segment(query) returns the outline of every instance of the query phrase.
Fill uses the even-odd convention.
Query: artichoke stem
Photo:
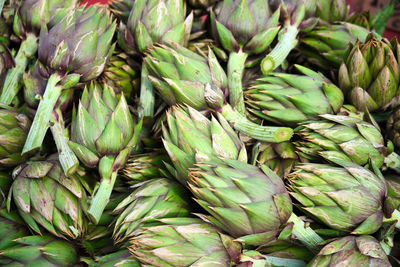
[[[297,26],[292,25],[288,22],[285,27],[282,29],[283,33],[278,43],[268,55],[262,60],[261,65],[261,69],[262,73],[266,75],[271,72],[282,64],[287,57],[291,51],[297,44],[298,40],[297,39],[298,30]]]
[[[44,95],[40,102],[37,110],[31,127],[26,140],[22,153],[23,155],[34,150],[39,149],[42,143],[49,125],[49,122],[53,112],[53,109],[58,99],[61,94],[63,87],[56,84],[63,78],[59,74],[55,73],[56,74],[52,74],[48,80]]]
[[[229,101],[232,107],[233,106],[240,114],[244,115],[245,111],[244,99],[243,95],[242,82],[243,73],[245,66],[245,62],[247,58],[248,54],[243,52],[241,49],[237,52],[231,52],[229,56],[228,67],[227,65],[228,75]]]
[[[91,202],[88,212],[88,214],[93,222],[93,223],[97,224],[98,223],[103,212],[105,208],[108,203],[117,177],[118,171],[113,169],[114,158],[111,156],[106,156],[101,158],[99,163],[99,167],[98,167],[101,179],[100,185]]]
[[[259,266],[282,266],[299,267],[303,267],[305,266],[305,262],[303,260],[295,259],[284,258],[272,256],[263,256],[264,259],[259,262],[263,264]]]
[[[152,85],[148,78],[148,72],[145,64],[142,64],[141,75],[140,97],[139,109],[138,114],[139,118],[146,117],[153,117],[154,113],[154,107],[155,103],[154,90]]]
[[[0,98],[0,103],[10,105],[12,101],[22,86],[22,77],[25,70],[28,64],[29,59],[35,54],[38,48],[37,42],[38,38],[32,34],[27,34],[27,38],[21,42],[21,45],[15,58],[14,59],[15,63],[15,67],[8,70],[4,83],[2,92]]]
[[[303,221],[293,213],[292,214],[288,221],[290,224],[290,222],[294,224],[293,229],[293,234],[307,247],[314,253],[317,253],[321,250],[318,248],[318,244],[324,241],[317,233],[313,231],[311,227],[307,227]]]
[[[50,128],[57,147],[59,158],[60,163],[63,169],[66,176],[71,176],[76,170],[79,165],[79,161],[73,152],[68,145],[69,137],[68,129],[65,129],[64,122],[61,112],[58,108],[57,111],[58,119],[54,112],[50,120],[51,124]]]
[[[262,141],[277,143],[287,141],[292,137],[293,133],[293,129],[286,127],[262,126],[252,122],[235,110],[228,104],[227,104],[222,107],[221,114],[232,126],[236,130],[252,138]]]
[[[391,215],[391,217],[384,220],[384,222],[395,222],[393,221],[397,220],[397,222],[395,226],[398,229],[400,229],[400,211],[396,209],[395,209]]]

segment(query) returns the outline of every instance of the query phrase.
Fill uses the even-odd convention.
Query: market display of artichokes
[[[396,38],[388,40],[389,30],[394,25],[397,0],[360,4],[358,9],[352,1],[334,0],[8,0],[0,2],[0,266],[137,267],[143,266],[166,267],[270,267],[325,267],[400,266],[400,46]],[[374,11],[362,9],[374,4]]]

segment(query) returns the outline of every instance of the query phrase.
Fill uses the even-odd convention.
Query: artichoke
[[[165,176],[169,176],[164,170],[164,162],[169,162],[169,158],[165,151],[161,152],[155,151],[154,152],[142,154],[131,155],[128,160],[124,168],[120,172],[121,176],[126,179],[128,183],[133,185],[147,181],[151,179]]]
[[[265,52],[270,44],[275,38],[279,30],[278,22],[280,13],[278,8],[273,14],[269,6],[268,1],[260,0],[249,1],[245,0],[226,0],[215,10],[217,14],[211,13],[211,17],[214,34],[221,44],[224,49],[230,52],[228,64],[228,75],[229,101],[240,113],[244,114],[245,109],[244,105],[242,85],[242,79],[246,58],[252,54],[259,54]]]
[[[120,202],[114,210],[114,214],[118,214],[118,219],[116,220],[113,237],[116,242],[121,242],[142,232],[144,228],[150,225],[152,226],[157,225],[157,219],[185,217],[189,216],[191,210],[188,199],[182,187],[177,183],[164,178],[155,178],[137,185],[135,191],[126,198]]]
[[[123,167],[131,152],[138,142],[142,125],[142,121],[136,124],[130,112],[123,93],[118,101],[113,90],[106,85],[102,88],[98,85],[91,84],[85,88],[78,107],[72,119],[70,147],[84,165],[91,168],[98,167],[101,179],[100,187],[93,197],[88,213],[94,223],[98,222],[108,201],[118,174],[119,169]]]
[[[316,15],[323,20],[327,22],[343,21],[345,20],[347,16],[349,11],[349,7],[346,2],[345,0],[319,0],[321,1],[316,1]]]
[[[21,155],[23,146],[25,142],[31,123],[29,119],[23,114],[5,105],[0,104],[0,170],[9,168],[17,165],[25,161],[26,157]]]
[[[366,235],[360,236],[348,236],[337,239],[324,246],[324,247],[318,254],[307,266],[312,267],[348,266],[354,266],[387,267],[391,266],[385,253],[378,241],[374,237]]]
[[[300,137],[300,140],[295,142],[296,149],[299,155],[302,160],[318,161],[322,157],[328,160],[338,158],[358,164],[368,166],[371,162],[379,168],[383,166],[385,157],[389,155],[391,151],[384,143],[384,139],[379,129],[373,124],[363,120],[361,113],[359,117],[347,114],[339,115],[332,115],[330,114],[320,115],[320,120],[308,121],[302,123],[295,130],[296,134]]]
[[[70,177],[65,176],[58,161],[57,155],[52,155],[44,161],[29,161],[19,166],[14,170],[13,175],[14,181],[10,190],[9,200],[13,200],[21,216],[29,227],[35,232],[41,234],[40,225],[55,236],[75,239],[83,235],[86,229],[87,221],[85,214],[87,206],[85,185],[81,181],[87,177],[83,171],[79,171]],[[10,210],[10,201],[7,208]]]
[[[264,76],[258,79],[254,85],[245,92],[245,96],[248,107],[248,112],[253,115],[262,120],[267,120],[281,125],[290,126],[296,126],[297,124],[306,120],[317,119],[319,114],[336,114],[343,104],[344,98],[342,91],[325,77],[321,74],[304,67],[296,65],[296,67],[303,75],[280,73],[272,73],[268,76]]]
[[[370,35],[364,44],[360,40],[355,44],[350,46],[343,57],[343,61],[340,67],[338,76],[339,84],[341,88],[351,104],[355,105],[358,109],[371,111],[384,110],[390,105],[398,94],[400,82],[400,71],[399,67],[400,57],[400,45],[395,37],[390,43],[386,40],[381,41]]]
[[[370,31],[363,27],[353,24],[345,22],[338,23],[325,26],[318,26],[309,31],[304,31],[301,35],[299,48],[301,53],[304,54],[309,62],[324,70],[329,71],[333,69],[336,70],[340,67],[349,42],[354,44],[357,40],[365,41]]]
[[[247,245],[261,245],[273,240],[277,237],[282,227],[289,219],[292,213],[292,203],[288,193],[282,180],[272,170],[265,166],[257,167],[235,160],[227,159],[219,160],[216,159],[202,163],[198,163],[195,168],[191,169],[189,175],[189,188],[192,192],[197,202],[212,215],[205,218],[210,221],[238,240]]]
[[[17,94],[22,85],[22,76],[27,66],[30,59],[35,56],[38,49],[38,39],[40,30],[44,26],[52,27],[65,17],[66,14],[75,8],[77,0],[27,0],[22,2],[21,6],[17,9],[14,17],[13,28],[14,32],[22,41],[21,45],[15,58],[16,65],[14,68],[10,69],[6,77],[0,98],[0,103],[8,104],[9,105]]]
[[[202,266],[231,266],[231,261],[237,258],[240,252],[238,246],[234,244],[231,238],[220,233],[219,230],[197,218],[169,218],[167,219],[158,219],[161,225],[148,227],[139,235],[131,239],[131,245],[130,250],[133,255],[144,264],[161,267],[168,266],[189,266],[193,265]]]
[[[305,212],[332,229],[359,235],[366,234],[371,234],[377,231],[382,225],[384,202],[387,195],[387,186],[383,177],[376,175],[369,170],[350,162],[340,162],[344,167],[335,167],[324,164],[316,164],[308,163],[298,166],[296,171],[289,175],[289,187],[291,191],[291,195],[300,203],[299,207]]]
[[[36,235],[34,236],[26,236],[15,239],[16,246],[4,250],[0,250],[0,264],[3,266],[63,266],[72,266],[79,263],[79,257],[76,248],[70,243],[64,240],[56,239],[52,236],[46,235],[40,236]]]
[[[196,161],[196,153],[201,153],[203,158],[215,156],[226,158],[237,159],[247,163],[247,155],[244,143],[239,138],[223,117],[208,119],[199,112],[194,109],[189,107],[186,109],[178,107],[173,107],[167,114],[167,121],[163,130],[164,146],[167,151],[176,170],[178,180],[185,185],[187,180],[187,176],[189,168],[193,167]],[[170,172],[175,173],[175,171]]]
[[[96,78],[102,73],[108,58],[113,51],[112,40],[116,26],[109,13],[97,5],[98,6],[82,7],[77,8],[68,13],[64,18],[48,31],[44,28],[41,32],[39,43],[38,56],[40,63],[40,73],[47,81],[47,86],[39,105],[23,151],[25,153],[38,149],[41,145],[49,125],[49,121],[54,107],[63,90],[76,86],[78,82],[86,82]]]
[[[152,49],[144,60],[150,74],[149,79],[157,90],[164,101],[170,105],[179,104],[184,104],[189,106],[198,110],[203,110],[210,109],[222,115],[238,131],[248,136],[262,141],[275,142],[280,142],[289,140],[292,134],[292,129],[283,127],[267,127],[256,124],[249,121],[229,105],[224,102],[224,91],[227,87],[227,79],[223,70],[212,51],[209,52],[207,58],[199,55],[187,49],[180,46],[175,46],[174,49],[164,46],[160,46]]]

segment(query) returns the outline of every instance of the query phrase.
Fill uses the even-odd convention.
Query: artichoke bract
[[[113,14],[117,17],[124,23],[126,23],[129,17],[129,15],[131,11],[134,4],[135,0],[112,0],[108,2],[108,6]]]
[[[148,227],[139,235],[130,240],[131,244],[129,248],[132,254],[144,263],[159,267],[168,266],[189,266],[193,265],[202,266],[220,266],[222,267],[231,266],[231,262],[238,258],[240,253],[240,247],[232,242],[231,238],[220,233],[220,230],[197,218],[187,218],[176,218],[158,219],[161,225]]]
[[[265,52],[279,31],[279,19],[280,11],[279,7],[273,14],[269,6],[268,1],[260,0],[226,0],[214,11],[218,14],[211,13],[212,24],[214,33],[224,49],[230,52],[228,64],[228,77],[229,99],[230,104],[243,115],[245,111],[242,86],[242,79],[246,58],[252,54],[259,54]]]
[[[121,242],[142,232],[145,227],[157,225],[157,219],[185,217],[190,216],[191,209],[189,200],[180,184],[165,178],[156,178],[137,185],[135,191],[126,198],[120,202],[113,212],[115,214],[119,214],[115,223],[113,238],[117,242]]]
[[[359,266],[382,267],[388,267],[392,266],[387,257],[378,240],[371,236],[365,235],[360,236],[346,236],[333,241],[323,247],[316,257],[306,266],[311,267],[322,267],[345,266]]]
[[[400,45],[395,37],[390,43],[386,40],[381,41],[370,35],[364,43],[360,41],[353,45],[350,45],[343,58],[343,61],[340,67],[338,76],[339,84],[341,88],[351,104],[362,110],[374,111],[386,109],[393,101],[398,94],[400,79],[400,70],[399,66],[400,58]]]
[[[363,27],[353,24],[345,22],[341,22],[336,24],[332,24],[325,26],[319,26],[314,28],[310,31],[306,31],[301,35],[299,48],[301,53],[307,57],[307,61],[325,70],[339,69],[348,45],[350,43],[356,43],[357,39],[364,42],[371,31]]]
[[[195,196],[195,200],[206,210],[212,215],[205,218],[210,221],[243,243],[256,246],[264,244],[275,239],[278,235],[282,227],[289,219],[292,213],[292,203],[288,193],[282,180],[271,170],[265,166],[258,167],[238,161],[229,159],[219,160],[215,159],[202,163],[198,163],[195,168],[191,169],[189,175],[189,188]]]
[[[79,263],[79,257],[76,248],[70,243],[64,240],[57,239],[49,235],[35,235],[33,236],[26,236],[18,238],[14,240],[16,246],[4,250],[0,250],[0,264],[4,266],[72,266]]]
[[[0,104],[0,170],[9,168],[17,165],[25,161],[26,157],[22,156],[22,150],[28,133],[30,128],[31,122],[28,117],[21,113],[5,105]]]
[[[98,267],[113,267],[117,266],[124,267],[140,267],[142,266],[140,262],[130,253],[128,249],[120,249],[119,251],[115,252],[102,256],[95,257],[95,259],[94,260],[90,259],[84,259],[84,260],[89,266]]]
[[[342,91],[324,76],[320,73],[315,72],[310,69],[297,65],[295,66],[303,75],[280,73],[272,73],[268,76],[263,76],[256,81],[254,85],[245,92],[246,103],[248,106],[248,112],[253,115],[262,120],[268,120],[281,125],[288,126],[296,126],[297,124],[306,120],[315,119],[321,114],[335,114],[343,104],[344,98]]]
[[[299,127],[295,129],[295,133],[300,137],[300,140],[295,142],[296,149],[301,159],[315,162],[322,158],[329,160],[337,158],[351,162],[351,161],[363,166],[367,166],[372,163],[379,168],[383,166],[385,157],[391,153],[390,149],[385,146],[384,139],[379,129],[373,124],[363,120],[361,117],[349,115],[332,115],[330,114],[320,115],[320,120],[308,121],[301,123]]]
[[[171,173],[177,173],[176,177],[182,184],[186,185],[187,177],[189,168],[194,167],[196,160],[196,154],[201,153],[203,158],[215,156],[226,158],[237,159],[247,163],[247,153],[243,142],[239,138],[223,117],[217,119],[212,116],[211,121],[199,112],[189,107],[186,109],[178,107],[173,107],[167,114],[167,121],[163,128],[164,146],[176,170]]]
[[[80,82],[87,82],[98,77],[102,73],[108,58],[112,54],[113,48],[111,44],[116,25],[109,13],[104,9],[98,6],[91,6],[87,8],[83,7],[77,8],[68,13],[64,18],[48,31],[46,28],[42,28],[40,36],[38,53],[40,64],[40,72],[47,80],[47,86],[39,105],[23,151],[25,153],[37,149],[41,146],[46,132],[48,128],[53,109],[59,97],[64,89],[70,88],[76,85]]]
[[[40,30],[44,26],[52,27],[62,19],[69,12],[74,9],[78,0],[25,0],[16,11],[14,18],[13,27],[14,32],[22,41],[15,59],[16,66],[8,71],[0,97],[0,103],[10,104],[22,85],[22,76],[30,58],[34,57],[38,48],[38,43],[37,45]]]
[[[291,128],[281,127],[271,127],[261,126],[251,122],[246,118],[224,101],[224,92],[227,87],[227,78],[225,73],[212,51],[208,52],[208,57],[201,56],[187,49],[180,46],[174,46],[174,49],[164,46],[159,46],[153,48],[145,59],[145,63],[150,73],[149,79],[164,101],[170,105],[179,104],[187,105],[198,110],[211,110],[221,115],[238,131],[252,138],[270,142],[280,142],[289,140],[293,133]]]
[[[4,208],[0,208],[0,255],[2,250],[8,249],[17,245],[14,241],[15,239],[23,237],[28,235],[29,233],[28,229],[19,215],[14,211],[9,212]]]
[[[87,178],[85,172],[78,171],[73,176],[69,177],[65,176],[59,163],[57,155],[52,155],[44,161],[29,161],[19,166],[14,170],[13,175],[14,181],[8,197],[8,209],[10,210],[11,199],[13,200],[21,216],[29,227],[35,232],[41,235],[41,226],[54,235],[60,237],[75,239],[83,235],[86,229],[87,221],[85,214],[87,207],[87,199],[85,187],[80,180]]]
[[[324,164],[319,164],[307,163],[298,166],[296,171],[289,176],[289,186],[292,196],[301,204],[297,205],[305,212],[332,229],[359,235],[366,234],[371,234],[375,232],[381,227],[383,218],[384,201],[387,196],[387,186],[384,178],[375,174],[371,171],[356,164],[349,162],[338,162],[344,167],[336,167]]]
[[[131,12],[128,19],[126,27],[120,27],[120,45],[129,53],[139,53],[143,54],[156,43],[169,45],[173,43],[181,45],[187,45],[189,38],[194,14],[190,14],[185,20],[186,12],[186,1],[180,0],[137,0],[133,5]],[[155,98],[153,88],[148,80],[146,67],[143,63],[141,77],[141,87],[139,109],[139,117],[153,117],[154,113]]]
[[[78,108],[73,114],[71,130],[71,140],[68,144],[83,164],[88,167],[92,168],[97,167],[101,178],[100,187],[94,195],[89,208],[88,213],[92,220],[97,223],[101,216],[105,207],[109,200],[119,169],[123,167],[131,152],[138,142],[142,125],[142,120],[138,123],[135,122],[123,94],[118,101],[113,90],[105,84],[102,89],[100,85],[92,83],[85,88],[80,100]]]

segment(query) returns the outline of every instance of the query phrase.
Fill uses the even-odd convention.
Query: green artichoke
[[[114,90],[117,95],[121,94],[121,92],[124,92],[124,95],[128,102],[134,102],[134,97],[138,90],[140,81],[139,78],[139,66],[126,54],[122,52],[116,52],[109,60],[106,65],[104,71],[100,77],[98,78],[100,83],[106,84]]]
[[[348,236],[334,240],[325,246],[311,262],[306,266],[311,267],[321,267],[344,266],[354,266],[387,267],[391,266],[385,253],[378,241],[374,237],[366,235],[360,236]]]
[[[131,245],[130,250],[133,255],[144,264],[161,267],[168,266],[220,266],[222,267],[231,266],[231,262],[238,257],[240,252],[238,247],[233,242],[231,238],[220,233],[219,230],[197,218],[170,218],[166,219],[158,219],[161,225],[148,227],[139,235],[131,239]]]
[[[257,165],[259,167],[265,165],[275,172],[278,176],[283,178],[287,176],[293,169],[296,163],[299,160],[297,154],[296,154],[294,145],[290,142],[274,143],[258,142],[253,146],[252,153],[252,161],[253,165]]]
[[[304,161],[310,160],[315,162],[322,158],[329,159],[339,158],[348,161],[352,161],[360,165],[368,166],[371,162],[379,168],[383,166],[385,157],[391,152],[389,148],[385,146],[383,137],[379,129],[373,124],[365,121],[360,117],[349,115],[336,115],[326,114],[320,116],[320,120],[308,121],[301,123],[299,127],[294,130],[300,140],[295,142],[295,146],[300,158]]]
[[[264,244],[277,238],[282,226],[288,221],[292,213],[292,203],[288,193],[282,180],[272,170],[265,166],[257,167],[235,160],[227,159],[219,160],[216,159],[202,163],[198,163],[195,168],[191,169],[189,175],[189,188],[192,192],[197,202],[212,215],[205,218],[210,221],[238,240],[247,245],[252,245],[256,246]]]
[[[329,22],[344,21],[348,15],[349,10],[349,6],[347,4],[345,0],[319,0],[321,1],[316,1],[316,15],[323,20],[327,22]]]
[[[349,42],[354,44],[357,40],[365,41],[370,31],[363,27],[345,22],[338,23],[325,26],[319,26],[312,29],[301,34],[299,48],[301,53],[305,55],[310,63],[315,65],[320,68],[327,71],[336,70],[340,67]]]
[[[47,81],[47,86],[39,105],[23,151],[25,153],[34,150],[39,149],[42,143],[46,132],[48,128],[53,109],[63,90],[75,86],[80,82],[87,82],[98,77],[102,73],[107,61],[113,50],[112,41],[116,26],[109,13],[98,5],[94,5],[86,8],[82,6],[71,11],[64,18],[48,31],[45,27],[42,29],[39,42],[38,57],[40,63],[40,73]]]
[[[168,176],[164,169],[164,162],[169,162],[169,158],[165,151],[161,152],[155,151],[150,153],[131,155],[129,158],[124,168],[120,172],[121,176],[126,179],[128,183],[132,185],[144,182],[154,178]]]
[[[42,27],[52,27],[65,17],[68,12],[72,12],[77,3],[77,0],[27,0],[22,2],[21,6],[16,10],[13,23],[13,28],[14,32],[22,41],[15,59],[16,64],[14,68],[10,69],[6,77],[0,98],[0,103],[8,104],[9,105],[17,94],[22,85],[22,76],[27,66],[30,59],[35,56],[38,49],[38,38]],[[56,46],[60,44],[57,42]]]
[[[163,136],[164,146],[169,155],[177,173],[176,177],[182,184],[186,185],[187,177],[189,168],[193,167],[196,161],[196,154],[201,153],[203,158],[215,156],[226,158],[237,159],[247,163],[247,155],[244,143],[239,138],[223,117],[216,118],[212,117],[210,120],[194,109],[189,107],[187,109],[179,107],[173,107],[167,114],[167,120],[163,132]],[[175,173],[175,171],[170,172]]]
[[[343,62],[340,67],[338,76],[339,84],[341,88],[351,104],[355,105],[358,109],[363,110],[376,111],[385,109],[396,100],[395,96],[397,96],[400,82],[400,71],[399,67],[400,57],[400,45],[395,37],[390,43],[386,40],[381,41],[370,35],[365,43],[359,41],[355,44],[350,46],[347,50],[343,58]]]
[[[82,179],[87,179],[85,172],[79,171],[70,177],[66,177],[63,172],[56,154],[51,156],[44,161],[29,161],[21,165],[14,170],[13,175],[14,181],[10,190],[9,197],[8,207],[9,211],[12,198],[21,216],[29,227],[35,232],[42,234],[39,225],[43,227],[52,234],[59,237],[65,237],[73,239],[80,237],[86,230],[87,220],[85,214],[87,207],[86,198],[86,191]]]
[[[23,146],[25,142],[31,123],[29,119],[23,114],[5,105],[0,104],[0,170],[9,168],[17,165],[25,161],[26,157],[21,155]]]
[[[16,246],[4,250],[0,250],[0,265],[5,266],[66,266],[72,266],[79,263],[79,257],[76,248],[70,243],[64,240],[56,239],[49,235],[36,235],[34,236],[27,236],[15,239]]]
[[[262,77],[257,80],[254,85],[245,92],[246,103],[248,106],[248,112],[253,115],[262,120],[267,120],[281,125],[290,126],[294,126],[306,120],[317,119],[319,114],[336,114],[343,104],[344,98],[342,91],[324,76],[320,73],[315,72],[310,69],[297,65],[296,67],[303,75],[280,73],[271,73],[271,75]]]
[[[114,214],[118,215],[115,225],[113,237],[116,242],[120,242],[137,235],[142,232],[144,228],[150,225],[152,226],[157,225],[157,219],[185,217],[189,216],[191,211],[190,203],[182,187],[177,183],[164,178],[155,178],[137,185],[135,191],[126,198],[120,202],[114,210]]]
[[[123,167],[131,152],[138,142],[142,125],[142,121],[136,124],[130,111],[123,94],[118,101],[113,90],[106,85],[102,88],[98,85],[91,84],[85,88],[76,111],[73,115],[71,130],[71,140],[68,144],[80,160],[86,166],[92,168],[97,167],[100,174],[101,180],[100,186],[93,198],[88,213],[94,223],[98,222],[108,201],[118,174],[119,169]]]
[[[280,8],[273,13],[269,6],[268,1],[260,0],[254,0],[250,1],[244,0],[226,0],[214,11],[218,14],[211,13],[211,17],[213,30],[215,36],[219,41],[224,49],[230,52],[228,64],[228,75],[229,101],[240,113],[244,114],[245,109],[243,97],[242,83],[242,79],[246,58],[252,54],[259,54],[265,52],[274,39],[279,30],[278,22],[280,13]]]
[[[120,29],[121,38],[120,39],[122,47],[129,53],[138,52],[143,53],[157,43],[164,44],[169,44],[176,43],[182,45],[187,44],[193,18],[193,15],[189,15],[185,21],[186,9],[186,3],[182,0],[136,0],[129,16],[126,27]]]
[[[256,124],[249,121],[228,104],[224,103],[224,91],[227,87],[227,79],[225,74],[217,59],[212,51],[208,52],[208,57],[201,56],[187,49],[177,45],[173,49],[165,46],[153,47],[145,59],[145,63],[150,73],[149,78],[153,85],[158,91],[163,100],[170,105],[179,104],[187,105],[198,110],[205,110],[210,109],[217,113],[220,113],[238,131],[248,136],[262,141],[275,142],[280,142],[289,140],[292,134],[292,129],[283,127],[267,127]]]
[[[289,176],[289,187],[291,191],[291,195],[300,203],[299,208],[327,226],[333,229],[358,235],[367,234],[371,234],[377,231],[382,225],[384,202],[387,195],[387,186],[383,177],[376,175],[369,170],[350,162],[340,162],[344,167],[335,167],[324,164],[316,164],[308,163],[298,166],[296,171]]]

